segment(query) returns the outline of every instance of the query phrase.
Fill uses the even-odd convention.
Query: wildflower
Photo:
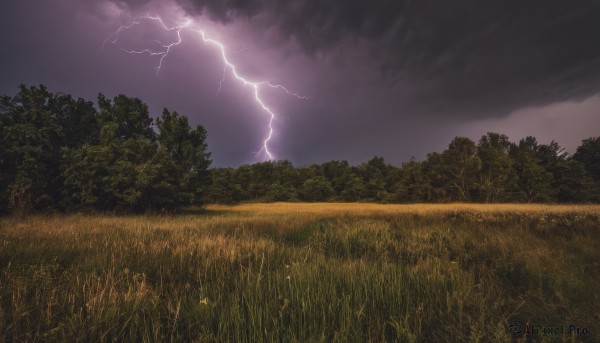
[[[206,298],[204,298],[200,300],[200,304],[203,305],[207,305],[208,303],[208,299]]]

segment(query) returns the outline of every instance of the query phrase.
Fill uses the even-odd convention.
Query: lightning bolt
[[[121,26],[109,37],[103,42],[103,50],[107,44],[117,45],[120,37],[120,34],[141,24],[144,20],[155,22],[166,32],[175,32],[177,39],[170,43],[166,44],[154,39],[154,42],[158,43],[159,47],[155,49],[129,50],[120,48],[123,52],[134,55],[137,54],[145,54],[151,56],[159,56],[159,60],[156,68],[156,74],[160,73],[161,69],[166,58],[173,49],[182,44],[183,40],[181,35],[182,31],[187,30],[198,34],[203,42],[215,48],[219,52],[224,65],[223,76],[219,84],[217,95],[221,92],[222,85],[225,81],[227,71],[230,72],[233,78],[245,86],[250,88],[254,96],[254,103],[269,116],[268,129],[268,133],[263,141],[262,148],[256,154],[264,152],[268,160],[273,160],[274,157],[269,148],[269,143],[271,140],[274,132],[273,123],[276,117],[275,113],[263,100],[260,95],[260,90],[265,86],[282,91],[303,100],[309,98],[291,91],[283,85],[277,84],[270,81],[252,81],[240,74],[235,66],[228,57],[225,45],[219,41],[209,37],[204,30],[193,27],[193,22],[190,20],[181,25],[171,27],[167,26],[161,18],[157,16],[147,15],[132,22],[128,25]]]

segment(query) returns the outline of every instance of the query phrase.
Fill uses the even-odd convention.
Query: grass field
[[[210,206],[206,209],[173,216],[62,215],[0,218],[0,342],[204,341],[251,342],[339,341],[468,342],[525,341],[527,337],[513,337],[507,330],[512,323],[538,325],[533,342],[600,342],[600,206],[540,205],[465,205],[274,204]],[[580,335],[568,335],[569,325],[576,325]],[[562,333],[542,329],[560,326]]]

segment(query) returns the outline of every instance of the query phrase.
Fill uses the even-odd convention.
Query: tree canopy
[[[466,137],[455,137],[444,151],[431,153],[422,161],[412,158],[398,167],[390,165],[381,157],[376,156],[364,163],[352,166],[345,160],[295,167],[288,161],[270,161],[230,168],[209,168],[211,163],[206,130],[200,125],[191,127],[186,116],[164,109],[160,116],[153,117],[144,101],[122,95],[109,99],[100,93],[96,104],[61,93],[51,93],[44,86],[28,87],[21,85],[16,95],[0,97],[0,213],[43,210],[62,211],[114,211],[119,212],[172,211],[192,205],[199,206],[207,202],[228,204],[249,201],[346,201],[379,202],[600,202],[600,137],[586,138],[571,156],[556,142],[541,145],[535,137],[527,137],[512,143],[506,135],[491,132],[481,137],[477,143]]]
[[[97,108],[90,102],[67,95],[50,93],[44,86],[30,87],[21,86],[17,95],[0,98],[0,210],[17,212],[35,210],[88,210],[130,212],[150,210],[173,210],[190,205],[202,205],[206,191],[208,168],[211,162],[206,143],[206,131],[201,125],[192,130],[186,117],[165,109],[162,116],[156,120],[158,132],[153,129],[154,119],[150,116],[147,105],[139,99],[120,95],[111,100],[100,94]]]

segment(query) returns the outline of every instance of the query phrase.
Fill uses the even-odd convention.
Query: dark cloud
[[[0,95],[15,94],[18,84],[45,84],[51,89],[94,100],[99,91],[110,97],[122,93],[145,100],[156,117],[165,106],[189,117],[192,124],[203,124],[209,132],[208,142],[216,166],[232,166],[262,160],[252,152],[258,151],[265,136],[267,117],[253,102],[249,90],[227,76],[218,97],[216,92],[223,78],[223,65],[219,55],[188,32],[166,60],[160,73],[156,75],[157,56],[128,55],[119,48],[141,48],[154,39],[169,41],[174,38],[148,22],[120,36],[120,45],[101,45],[118,27],[143,14],[161,15],[169,24],[181,22],[182,12],[194,16],[197,24],[225,43],[239,71],[254,80],[272,79],[310,98],[304,101],[273,91],[264,91],[265,101],[277,112],[271,149],[277,157],[301,164],[343,159],[359,164],[377,154],[397,165],[413,155],[420,159],[428,152],[442,150],[455,135],[466,135],[474,139],[488,131],[506,132],[514,140],[530,132],[546,143],[555,138],[573,152],[578,141],[600,131],[600,121],[594,111],[600,111],[598,98],[590,97],[600,92],[600,1],[522,0],[485,1],[465,0],[364,1],[186,0],[57,0],[51,1],[24,0],[0,2],[0,31],[3,35],[0,59]]]
[[[205,14],[225,23],[241,19],[250,21],[259,27],[277,27],[284,37],[296,39],[307,53],[335,53],[341,44],[364,43],[380,71],[387,75],[387,82],[412,82],[418,90],[415,99],[425,113],[452,112],[468,116],[503,115],[523,105],[542,105],[558,101],[583,99],[597,93],[600,85],[600,2],[592,0],[575,1],[567,0],[516,0],[494,1],[468,0],[402,0],[358,1],[336,0],[325,1],[303,0],[288,2],[273,0],[179,0],[183,7],[193,14]]]
[[[145,6],[151,2],[151,0],[116,0],[114,1],[108,1],[109,2],[117,6],[125,9],[130,11],[134,11],[144,7]],[[107,2],[107,1],[101,1],[91,0],[87,0],[83,2],[87,2],[88,4],[92,4],[96,5],[100,3]]]

